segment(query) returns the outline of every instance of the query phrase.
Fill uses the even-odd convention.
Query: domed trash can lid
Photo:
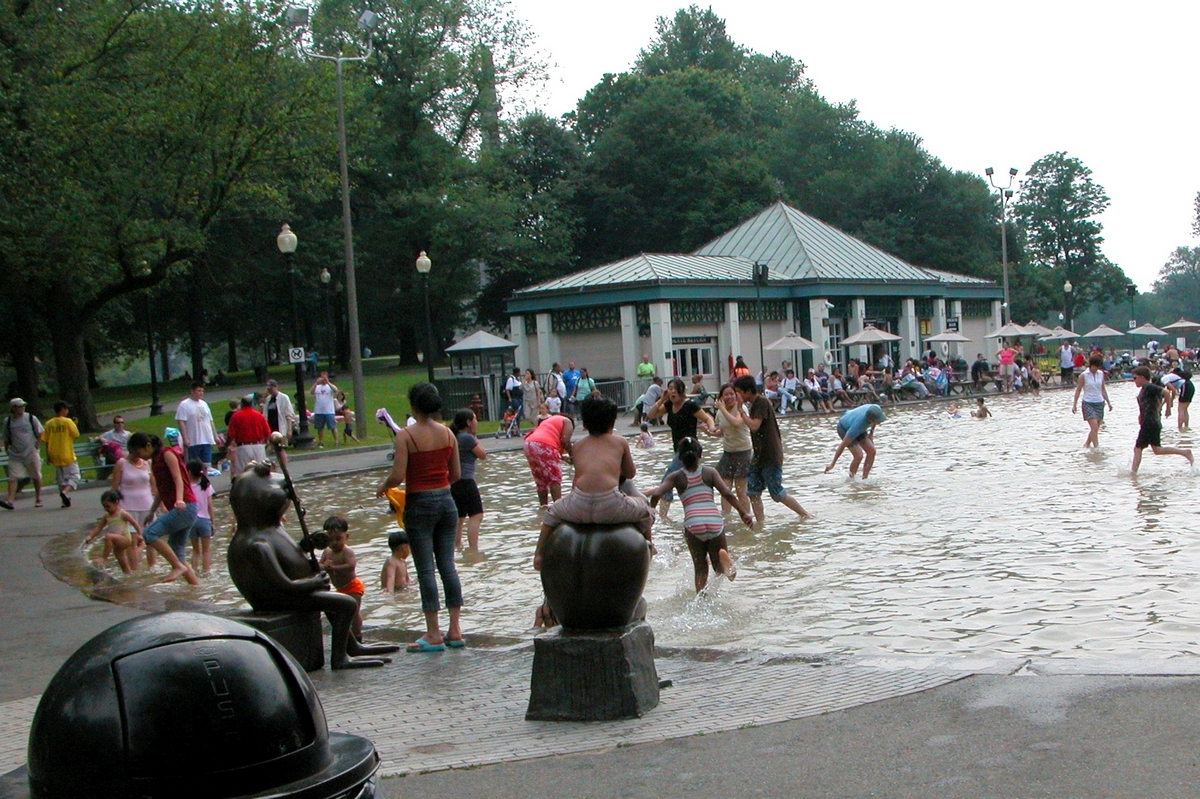
[[[267,796],[312,799],[371,799],[375,794],[375,775],[379,762],[373,742],[358,736],[330,733],[315,687],[299,664],[274,640],[247,625],[215,616],[184,611],[143,616],[115,625],[87,642],[64,663],[43,694],[32,722],[26,767],[0,779],[0,796],[64,799],[79,797],[177,797],[186,795],[216,799],[248,799]]]

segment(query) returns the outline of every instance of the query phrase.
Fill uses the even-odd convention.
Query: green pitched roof
[[[669,282],[742,281],[748,282],[752,280],[753,261],[739,257],[702,257],[691,255],[642,254],[634,257],[584,270],[519,290],[517,296],[533,293],[601,288],[609,288],[620,285],[649,284]]]
[[[900,281],[970,283],[988,285],[990,281],[913,266],[834,227],[785,204],[778,202],[696,251],[700,256],[737,256],[768,264],[771,280],[797,280]]]

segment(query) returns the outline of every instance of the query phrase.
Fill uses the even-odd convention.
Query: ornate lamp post
[[[296,235],[285,222],[276,238],[277,247],[284,257],[287,270],[291,302],[292,334],[293,347],[300,338],[299,331],[299,320],[293,259],[298,242]],[[295,438],[294,445],[298,450],[312,447],[313,437],[309,432],[306,405],[306,395],[304,383],[304,362],[296,362],[295,367],[295,375],[297,395],[296,409],[299,426],[299,430]]]
[[[430,383],[434,383],[434,369],[435,351],[429,299],[428,276],[431,269],[431,262],[425,251],[421,251],[416,261],[416,267],[421,276],[425,312],[426,328],[426,355],[425,359],[428,373],[428,379]]]
[[[332,376],[334,369],[333,343],[334,339],[330,300],[331,282],[332,276],[327,268],[323,268],[319,274],[319,279],[322,286],[322,291],[326,326],[325,333],[325,346],[327,354],[327,370]]]
[[[1013,180],[1018,173],[1017,168],[1010,168],[1008,184],[1000,187],[993,179],[994,171],[990,166],[985,171],[991,185],[999,191],[1001,202],[1002,265],[1003,283],[1003,323],[1008,324],[1011,320],[1007,251],[1006,218],[1006,209],[1007,201],[1011,199],[1013,195],[1011,188]]]
[[[371,33],[378,23],[378,15],[368,10],[361,14],[356,24],[364,37],[365,54],[357,56],[329,55],[317,53],[299,42],[300,35],[309,22],[309,9],[302,7],[291,7],[286,12],[287,24],[295,30],[301,51],[308,57],[335,62],[337,118],[342,205],[343,230],[351,376],[353,385],[356,435],[362,440],[367,433],[365,409],[366,405],[362,366],[362,352],[358,312],[346,138],[343,86],[343,62],[366,61],[373,52]]]
[[[149,363],[151,394],[150,416],[157,416],[163,414],[163,407],[160,401],[158,389],[157,369],[155,361],[155,343],[152,320],[152,311],[149,290],[143,296],[146,319],[146,332],[149,357]]]
[[[1069,279],[1063,283],[1064,300],[1065,326],[1070,331],[1072,324],[1072,308],[1071,303],[1073,286]]]

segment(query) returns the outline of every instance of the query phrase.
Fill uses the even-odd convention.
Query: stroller
[[[388,429],[393,438],[399,433],[402,428],[393,420],[386,408],[381,408],[376,411],[375,418]],[[395,453],[392,451],[387,454],[386,459],[390,461],[394,460]]]
[[[500,428],[496,432],[496,439],[505,438],[520,437],[521,433],[520,428],[520,415],[511,407],[506,410],[502,420]]]

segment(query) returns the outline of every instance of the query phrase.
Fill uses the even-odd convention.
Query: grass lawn
[[[367,359],[363,361],[367,435],[356,447],[391,443],[392,437],[385,427],[373,418],[377,408],[387,408],[395,420],[402,424],[409,407],[407,395],[411,386],[427,378],[425,368],[398,367],[394,356]],[[98,389],[93,394],[98,412],[106,412],[149,405],[149,384]],[[165,414],[157,417],[128,420],[127,429],[161,435],[165,426],[173,426],[173,414]],[[269,368],[269,375],[278,381],[282,389],[295,397],[294,367],[283,365]],[[231,385],[223,388],[236,388],[243,393],[265,389],[255,379],[252,371],[230,374]],[[160,387],[160,400],[181,398],[187,394],[187,384],[177,380]],[[347,396],[353,408],[353,388],[348,369],[334,375],[333,381]],[[229,406],[226,401],[209,399],[219,430]],[[480,435],[498,430],[499,422],[479,422]],[[305,378],[306,391],[311,390],[312,380]],[[446,409],[444,415],[448,421],[454,409]],[[306,399],[306,404],[311,412],[311,394]]]

